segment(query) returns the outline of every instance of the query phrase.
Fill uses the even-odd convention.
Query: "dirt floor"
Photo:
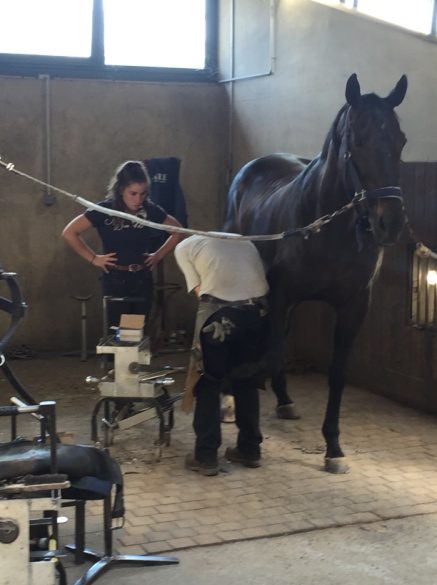
[[[274,417],[274,402],[271,392],[262,392],[263,466],[257,470],[249,470],[223,462],[219,477],[205,478],[183,469],[183,458],[193,445],[191,418],[176,409],[170,445],[158,450],[155,444],[158,428],[156,419],[115,435],[111,455],[121,463],[125,481],[126,521],[122,530],[114,532],[115,550],[119,553],[173,555],[181,561],[178,566],[141,568],[133,567],[113,568],[98,581],[113,585],[121,579],[128,585],[147,580],[152,584],[240,584],[243,580],[254,585],[296,583],[308,585],[411,585],[437,585],[437,427],[435,418],[401,406],[359,388],[347,387],[342,414],[342,439],[352,471],[346,475],[332,475],[323,471],[323,441],[320,431],[326,400],[326,379],[322,376],[310,373],[289,377],[302,417],[299,421],[280,421]],[[78,358],[50,355],[28,360],[12,360],[8,363],[28,391],[38,400],[57,400],[58,430],[73,433],[77,443],[90,444],[90,421],[92,409],[100,397],[97,387],[85,384],[86,376],[101,376],[101,363],[96,357],[82,363]],[[87,545],[98,550],[102,547],[101,506],[87,503]],[[28,415],[20,418],[19,433],[28,437],[38,434],[38,423]],[[154,365],[184,365],[188,355],[180,353],[155,358]],[[70,554],[64,559],[70,584],[83,573],[88,565],[75,566]],[[8,381],[0,376],[0,394],[4,405],[14,393]],[[223,449],[235,440],[234,425],[223,425]],[[71,518],[61,529],[63,543],[69,542],[75,530]],[[176,394],[182,390],[184,374],[177,373],[171,391]],[[0,440],[8,440],[10,432],[5,419],[1,419]]]

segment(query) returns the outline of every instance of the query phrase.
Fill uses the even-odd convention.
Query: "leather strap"
[[[131,264],[129,265],[113,265],[112,268],[119,271],[136,272],[144,270],[147,268],[146,265],[142,264]]]

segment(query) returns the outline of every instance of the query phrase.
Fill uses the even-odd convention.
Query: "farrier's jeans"
[[[221,442],[220,404],[220,392],[224,385],[232,385],[235,402],[236,423],[238,430],[237,446],[242,454],[249,458],[259,458],[262,436],[259,425],[259,401],[258,388],[264,377],[266,368],[263,359],[267,334],[267,319],[261,307],[239,307],[225,306],[209,316],[200,332],[200,341],[203,359],[204,371],[195,388],[196,405],[194,414],[193,427],[196,435],[195,456],[197,460],[202,462],[215,461]],[[215,321],[220,321],[223,317],[234,325],[222,341],[214,336],[213,332],[203,332],[204,327]]]

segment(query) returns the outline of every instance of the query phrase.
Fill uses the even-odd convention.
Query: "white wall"
[[[409,87],[405,101],[397,110],[408,142],[403,155],[404,160],[432,161],[437,159],[437,118],[435,111],[437,100],[437,44],[422,36],[348,10],[328,6],[309,0],[280,0],[274,3],[276,33],[273,74],[226,84],[232,103],[232,172],[236,171],[243,163],[257,156],[280,151],[293,152],[312,159],[319,152],[326,134],[337,112],[345,101],[344,92],[347,79],[351,73],[357,73],[363,93],[373,92],[382,96],[387,95],[403,73],[408,75]],[[268,11],[270,0],[235,0],[234,43],[234,74],[241,76],[268,71]],[[231,65],[229,28],[231,0],[221,0],[221,78],[227,78],[232,74]],[[263,56],[259,56],[245,33],[248,22],[257,23],[257,34],[262,41],[256,44],[264,48]],[[258,71],[254,65],[253,54],[258,62]]]

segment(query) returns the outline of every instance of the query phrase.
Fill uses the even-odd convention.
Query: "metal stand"
[[[60,585],[66,585],[65,571],[59,559],[63,555],[58,548],[58,510],[60,506],[61,490],[71,486],[66,475],[57,473],[56,421],[55,414],[55,402],[47,401],[39,404],[16,406],[0,406],[0,416],[11,416],[14,421],[12,428],[14,437],[15,431],[15,419],[20,414],[36,415],[45,420],[44,429],[40,438],[42,442],[50,437],[50,473],[45,475],[29,475],[17,478],[15,482],[2,482],[0,489],[0,553],[2,560],[2,570],[0,574],[0,585],[12,584],[17,585],[57,585],[56,574],[57,570]],[[43,517],[35,518],[35,513],[42,513]],[[46,437],[45,429],[49,429]]]
[[[113,442],[115,431],[129,428],[157,417],[159,421],[159,435],[155,441],[156,451],[156,459],[160,459],[162,452],[162,446],[169,446],[171,441],[171,431],[174,426],[174,403],[182,398],[181,393],[172,397],[164,387],[162,394],[154,398],[131,397],[118,398],[115,402],[113,397],[103,397],[97,403],[93,411],[91,423],[91,440],[96,444],[101,444],[105,448],[109,448]],[[103,440],[101,440],[98,431],[98,415],[103,405],[103,415],[101,420],[103,431]],[[140,409],[135,412],[130,409],[135,405]]]
[[[111,518],[111,498],[110,495],[104,498],[103,505],[103,523],[104,553],[98,553],[86,547],[79,551],[77,539],[75,545],[66,545],[67,550],[78,553],[86,558],[96,561],[74,585],[88,585],[92,583],[100,576],[109,570],[113,565],[134,565],[149,566],[179,564],[179,560],[175,557],[171,557],[150,555],[119,555],[113,553]],[[85,521],[85,513],[81,517],[83,520],[83,525],[75,527],[84,535],[85,531],[84,523]]]
[[[76,295],[75,299],[81,302],[81,307],[81,361],[87,361],[87,311],[86,302],[90,299],[92,295],[82,296]]]
[[[155,354],[174,353],[185,352],[189,350],[189,342],[186,337],[185,331],[169,331],[167,319],[167,304],[171,295],[183,289],[179,283],[169,283],[165,281],[164,263],[162,262],[157,265],[156,273],[155,298],[156,299],[154,312],[155,334],[156,340],[154,338]]]
[[[73,298],[80,302],[81,308],[80,312],[81,322],[81,346],[79,351],[74,351],[68,352],[61,354],[64,356],[75,356],[79,355],[81,361],[87,361],[89,353],[87,347],[87,301],[91,299],[92,295],[81,296],[75,294]]]
[[[161,454],[161,445],[170,445],[170,434],[174,424],[174,403],[181,398],[181,394],[171,396],[166,388],[175,382],[167,375],[185,368],[176,368],[166,367],[156,370],[149,365],[151,357],[148,336],[138,343],[120,342],[116,341],[114,336],[107,336],[96,348],[96,354],[112,354],[114,358],[114,368],[100,379],[91,377],[86,378],[88,383],[97,384],[102,397],[97,403],[93,411],[91,422],[91,440],[95,443],[102,443],[99,439],[97,418],[102,406],[104,410],[102,422],[104,434],[103,439],[103,445],[106,449],[112,444],[115,431],[126,429],[156,417],[159,417],[159,436],[156,442],[158,459]]]

